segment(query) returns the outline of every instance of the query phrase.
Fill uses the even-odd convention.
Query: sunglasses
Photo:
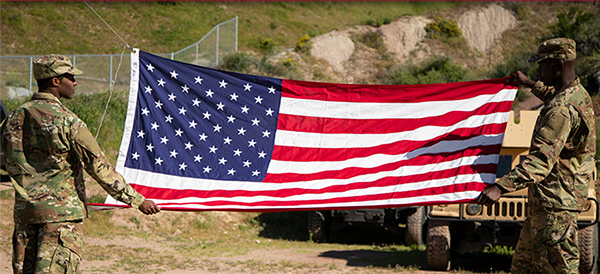
[[[64,75],[60,75],[65,78],[66,78],[72,82],[74,83],[76,80],[74,76],[75,75],[67,74],[62,74]]]

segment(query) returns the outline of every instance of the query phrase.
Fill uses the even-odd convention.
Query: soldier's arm
[[[554,93],[554,87],[545,86],[542,81],[536,81],[532,87],[531,85],[531,92],[537,97],[541,100],[544,101],[549,96]]]
[[[89,131],[86,126],[82,126],[73,133],[75,150],[84,164],[85,170],[113,197],[117,200],[130,205],[134,208],[138,209],[146,199],[143,196],[130,186],[119,173],[117,173],[113,165],[111,165],[107,158]]]
[[[532,93],[537,97],[544,101],[546,97],[554,92],[554,88],[545,86],[541,81],[533,81],[528,78],[525,74],[520,71],[516,71],[511,74],[509,78],[507,83],[519,86],[524,86],[530,88]]]
[[[567,139],[572,126],[571,115],[567,107],[562,106],[553,108],[549,111],[540,128],[532,138],[532,142],[529,154],[523,162],[518,165],[508,174],[498,180],[495,184],[502,188],[504,192],[510,192],[527,187],[530,185],[538,183],[547,177],[556,163]]]

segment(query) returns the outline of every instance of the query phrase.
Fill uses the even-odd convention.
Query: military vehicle
[[[492,206],[482,206],[475,204],[462,204],[433,206],[427,207],[427,233],[426,248],[427,260],[429,268],[435,270],[449,270],[454,259],[473,251],[481,250],[486,246],[515,246],[525,219],[527,207],[527,188],[518,191],[502,195],[501,199]],[[521,111],[519,124],[514,123],[514,114],[511,112],[500,154],[497,176],[499,178],[506,174],[528,154],[533,129],[538,115],[538,111]],[[588,209],[579,216],[578,223],[579,231],[580,273],[598,273],[598,201],[596,197],[595,182],[590,182],[590,188],[588,196]]]
[[[398,240],[405,245],[411,245],[415,244],[420,245],[424,244],[424,236],[423,232],[426,219],[425,211],[425,207],[417,206],[395,208],[375,209],[335,210],[310,211],[308,215],[308,230],[312,241],[319,242],[323,242],[327,241],[331,234],[349,226],[379,226],[399,236],[404,235],[403,239]]]

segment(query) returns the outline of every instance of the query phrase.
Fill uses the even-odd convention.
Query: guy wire
[[[122,38],[98,13],[85,1],[83,1],[98,17],[118,38],[131,50],[133,51],[132,47]]]
[[[123,55],[125,51],[125,47],[126,47],[133,51],[133,48],[111,27],[93,8],[85,1],[83,1],[102,22],[121,40],[125,45],[121,54],[119,64],[115,73],[115,76],[112,83],[110,83],[110,87],[114,87],[116,82],[118,72],[122,63]],[[95,139],[97,139],[103,123],[109,104],[112,97],[113,89],[111,88],[109,93],[109,97],[105,106],[101,120],[98,127],[97,132],[95,136]]]
[[[98,127],[97,132],[95,136],[95,139],[97,139],[105,117],[109,104],[111,100],[117,77],[120,68],[122,63],[123,55],[125,51],[126,46],[124,46],[120,58],[120,60],[115,73],[115,76],[112,83],[110,83],[112,88],[111,88],[109,93],[109,97],[106,103],[105,108],[102,115],[100,123]]]

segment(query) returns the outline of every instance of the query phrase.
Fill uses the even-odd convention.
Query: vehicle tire
[[[308,228],[310,240],[314,242],[324,242],[327,240],[327,236],[325,222],[325,218],[321,211],[310,211],[308,214]]]
[[[427,258],[427,262],[429,269],[434,270],[448,271],[451,266],[451,251],[450,226],[449,222],[441,221],[429,220],[427,232],[426,252]]]
[[[580,255],[580,260],[579,273],[583,274],[598,273],[598,256],[599,250],[598,241],[596,237],[598,236],[598,223],[580,228],[578,234],[579,241],[578,244]]]
[[[426,219],[425,211],[424,207],[418,207],[414,213],[408,215],[406,223],[405,241],[405,245],[409,246],[416,245],[424,245],[423,236],[423,229]]]

